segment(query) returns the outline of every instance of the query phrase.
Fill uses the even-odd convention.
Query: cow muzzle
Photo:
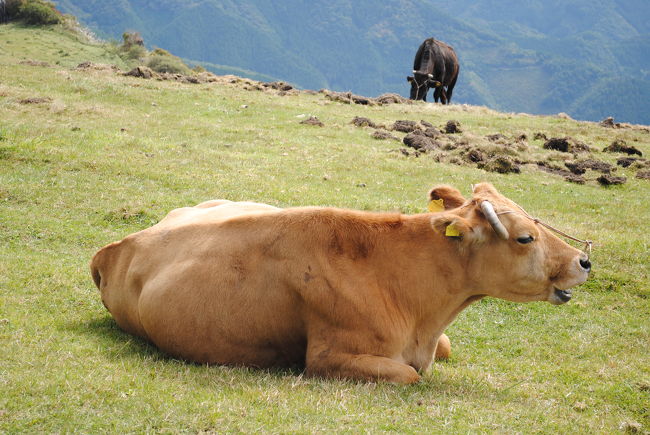
[[[560,305],[565,303],[569,301],[572,297],[572,292],[569,290],[563,290],[556,288],[551,294],[548,300],[551,303],[555,305]]]

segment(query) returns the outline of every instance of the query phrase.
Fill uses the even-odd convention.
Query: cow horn
[[[416,73],[417,71],[416,70],[412,70],[412,73]]]
[[[432,74],[428,74],[428,77],[431,79],[433,79],[433,75]]]
[[[492,205],[489,201],[485,200],[481,202],[480,206],[486,218],[495,231],[502,239],[506,240],[510,237],[508,231],[501,222],[498,217]]]

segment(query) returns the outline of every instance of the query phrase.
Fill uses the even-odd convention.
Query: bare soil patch
[[[585,173],[587,169],[591,169],[607,174],[611,173],[612,171],[617,169],[614,166],[606,162],[601,161],[593,159],[588,159],[579,161],[571,162],[565,162],[565,166],[574,174],[581,175]]]
[[[641,179],[650,180],[650,170],[644,170],[642,171],[638,171],[636,175],[636,178]]]
[[[436,149],[441,147],[441,143],[436,140],[425,135],[421,132],[413,132],[406,135],[403,140],[403,143],[409,147],[419,150],[429,151],[430,150]]]
[[[300,124],[310,125],[322,127],[324,126],[324,123],[319,120],[316,116],[310,116],[309,118],[300,122]]]
[[[363,117],[359,117],[357,116],[352,120],[352,124],[358,127],[366,127],[377,128],[377,126],[373,121],[368,118]]]
[[[27,105],[28,104],[40,104],[51,103],[53,100],[49,97],[30,97],[23,99],[19,100],[19,103]]]
[[[623,176],[619,177],[611,175],[605,174],[604,174],[597,178],[598,183],[605,186],[615,185],[619,185],[624,184],[627,180],[627,178]]]
[[[374,131],[371,135],[374,139],[383,140],[391,140],[400,141],[400,139],[387,131],[382,129],[379,129]]]
[[[407,120],[396,120],[392,126],[393,130],[402,132],[406,133],[410,133],[416,130],[419,130],[420,128],[417,123],[418,122]]]
[[[445,129],[445,133],[452,134],[461,133],[462,131],[460,122],[456,120],[449,120],[446,124]]]
[[[633,146],[629,146],[624,140],[617,139],[608,146],[603,149],[604,152],[615,152],[624,153],[630,155],[635,155],[642,156],[642,152]]]
[[[582,142],[567,136],[562,138],[550,138],[544,143],[543,148],[546,149],[568,153],[591,152],[590,147],[586,144]]]

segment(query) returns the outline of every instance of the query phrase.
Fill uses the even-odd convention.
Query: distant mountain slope
[[[117,38],[126,30],[139,30],[149,45],[163,47],[184,58],[220,65],[223,71],[231,67],[285,80],[306,88],[344,90],[371,96],[386,92],[408,93],[405,76],[410,72],[415,51],[424,38],[432,36],[454,45],[461,59],[461,75],[454,96],[455,102],[487,105],[500,110],[540,113],[566,112],[575,118],[597,120],[611,115],[622,121],[650,124],[650,2],[643,0],[528,0],[524,1],[468,0],[389,0],[379,3],[369,0],[341,0],[304,2],[296,0],[116,0],[109,3],[102,0],[61,0],[56,2],[61,10],[77,15],[81,21],[105,36]]]

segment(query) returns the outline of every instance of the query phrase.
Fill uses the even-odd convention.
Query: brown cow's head
[[[555,304],[567,303],[572,297],[569,289],[587,280],[591,265],[585,253],[567,244],[528,216],[513,202],[498,193],[494,187],[487,182],[475,186],[472,199],[466,201],[457,190],[446,186],[434,188],[430,193],[430,199],[443,199],[445,210],[433,215],[431,222],[435,230],[445,234],[450,243],[456,243],[466,268],[468,290],[477,295],[481,294],[518,302],[545,301]]]
[[[407,81],[411,83],[410,100],[422,100],[426,101],[426,95],[429,89],[441,86],[443,84],[439,81],[434,79],[433,75],[414,70],[413,72],[413,76],[407,76]]]

